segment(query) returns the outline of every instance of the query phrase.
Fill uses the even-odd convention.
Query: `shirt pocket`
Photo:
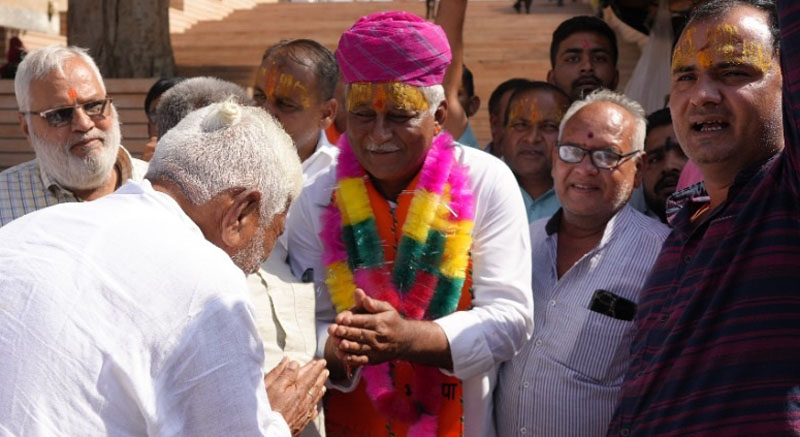
[[[606,385],[621,385],[629,360],[629,354],[633,322],[621,320],[584,308],[572,306],[561,306],[556,314],[559,321],[572,326],[563,326],[562,332],[569,332],[573,334],[564,339],[572,344],[564,344],[557,348],[558,353],[555,359],[569,369],[575,372],[579,378],[587,379],[591,382]]]

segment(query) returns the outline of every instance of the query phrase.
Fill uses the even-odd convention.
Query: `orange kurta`
[[[330,437],[347,437],[406,436],[409,424],[385,417],[375,409],[365,390],[365,384],[363,379],[354,391],[345,394],[337,390],[330,390],[325,397],[326,434]],[[402,234],[402,229],[414,192],[419,174],[399,196],[397,207],[393,215],[389,204],[377,191],[368,179],[366,184],[378,231],[383,242],[384,255],[386,262],[393,262]],[[437,436],[444,437],[463,436],[463,414],[461,381],[454,377],[446,377],[439,392],[442,397],[442,406],[438,414],[438,429]],[[393,363],[392,377],[395,387],[402,387],[401,392],[410,397],[412,393],[414,369],[415,365],[407,362],[397,361]],[[457,310],[465,310],[471,306],[471,278],[469,271],[462,290]]]

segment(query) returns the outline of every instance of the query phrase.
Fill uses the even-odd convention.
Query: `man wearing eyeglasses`
[[[534,302],[534,336],[517,356],[503,364],[495,394],[498,435],[571,436],[603,435],[616,406],[616,399],[627,365],[639,292],[668,232],[667,226],[640,213],[627,204],[634,186],[638,185],[645,135],[644,111],[638,103],[612,91],[600,90],[570,105],[559,127],[559,141],[554,152],[552,173],[555,189],[562,206],[551,218],[535,221],[531,227],[533,272],[532,283]]]
[[[105,89],[102,78],[95,63],[85,50],[75,47],[50,46],[30,53],[19,66],[15,81],[15,92],[19,109],[20,125],[36,154],[36,159],[20,164],[0,173],[0,226],[26,214],[45,207],[65,202],[90,201],[111,193],[129,179],[141,181],[146,171],[146,163],[134,158],[120,145],[121,135],[117,113]]]

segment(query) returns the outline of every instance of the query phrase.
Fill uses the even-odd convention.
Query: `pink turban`
[[[399,82],[416,86],[428,86],[441,84],[447,67],[451,60],[451,50],[445,34],[440,26],[430,23],[418,16],[400,11],[390,11],[372,14],[361,18],[348,30],[343,33],[340,39],[336,55],[339,66],[346,83],[359,82]]]

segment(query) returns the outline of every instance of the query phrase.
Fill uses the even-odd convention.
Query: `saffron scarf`
[[[335,202],[326,209],[323,218],[323,230],[320,235],[324,246],[323,262],[326,266],[326,282],[336,311],[340,312],[354,306],[353,293],[356,288],[361,288],[371,297],[389,302],[404,318],[416,320],[433,320],[453,312],[457,308],[467,273],[474,212],[474,204],[466,169],[455,161],[452,137],[445,133],[436,137],[424,161],[408,210],[393,264],[386,262],[383,243],[370,202],[367,176],[344,136],[337,166],[337,186],[334,196]],[[439,388],[445,377],[438,369],[414,365],[413,394],[410,398],[397,392],[392,380],[390,362],[378,365],[365,367],[362,372],[366,385],[366,392],[376,409],[385,416],[409,424],[408,435],[435,435],[437,430],[437,414],[441,406]]]

